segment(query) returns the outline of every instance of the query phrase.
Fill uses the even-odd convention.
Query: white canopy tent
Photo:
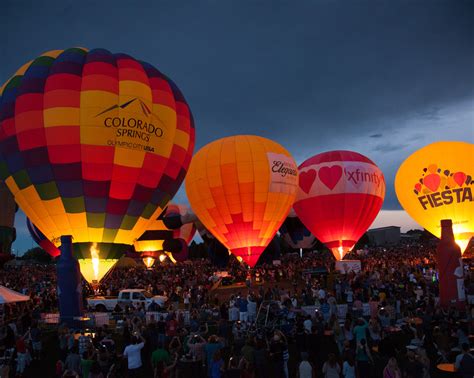
[[[30,296],[24,295],[15,291],[0,285],[0,304],[19,302],[26,301],[30,300]]]

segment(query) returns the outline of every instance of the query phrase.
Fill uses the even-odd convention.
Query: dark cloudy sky
[[[197,1],[75,1],[55,0],[43,1],[1,0],[0,5],[0,50],[1,54],[0,81],[4,81],[21,65],[44,51],[75,46],[104,47],[114,52],[125,52],[155,65],[177,83],[187,98],[195,117],[197,134],[197,148],[217,138],[240,133],[258,134],[278,141],[291,151],[299,163],[317,153],[332,149],[352,149],[367,155],[379,165],[386,175],[388,189],[384,210],[400,210],[393,188],[394,175],[401,161],[418,148],[437,140],[461,140],[474,142],[474,1],[364,1],[360,0],[338,1],[323,0],[301,1]],[[21,215],[17,221],[21,236],[15,246],[19,251],[32,246],[22,233],[24,219]],[[186,200],[182,190],[177,200]]]

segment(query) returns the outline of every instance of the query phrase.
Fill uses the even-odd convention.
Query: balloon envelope
[[[212,234],[235,255],[242,258],[250,267],[254,266],[262,252],[273,237],[288,213],[295,198],[298,176],[296,165],[290,154],[280,145],[268,139],[256,136],[240,135],[217,140],[205,146],[193,157],[186,180],[186,192],[192,208],[199,219]]]
[[[27,228],[33,240],[44,250],[52,257],[54,258],[60,255],[61,253],[60,249],[53,244],[31,221],[29,218],[26,218]]]
[[[102,242],[132,244],[163,209],[178,189],[184,177],[191,158],[194,144],[194,125],[187,103],[174,83],[151,65],[124,54],[113,54],[103,49],[72,48],[48,52],[21,67],[0,90],[0,177],[5,181],[20,207],[45,236],[59,246],[60,235],[72,235],[74,242]]]
[[[310,231],[333,252],[334,257],[338,260],[342,259],[346,253],[350,251],[374,220],[382,206],[385,194],[385,181],[382,172],[370,159],[356,152],[348,151],[330,151],[311,157],[299,166],[299,188],[297,198],[294,205],[294,209],[299,218]]]
[[[185,205],[169,204],[163,213],[149,225],[148,229],[134,243],[136,252],[145,252],[164,251],[170,253],[175,261],[183,261],[187,259],[188,255],[188,245],[194,236],[196,229],[193,223],[181,224],[180,228],[172,229],[168,228],[164,221],[165,217],[184,216],[189,212],[189,208]]]
[[[281,236],[286,243],[293,249],[311,249],[316,245],[317,241],[316,237],[312,234],[295,214],[292,216],[291,212],[290,214],[285,220],[279,230]]]
[[[412,154],[403,162],[398,171],[395,180],[395,189],[399,201],[408,214],[424,228],[439,238],[441,234],[441,219],[451,219],[453,224],[453,232],[457,243],[463,253],[474,234],[474,203],[473,199],[474,183],[474,144],[463,142],[437,142],[424,147]]]
[[[193,222],[192,222],[182,224],[179,228],[173,230],[173,237],[182,239],[187,243],[185,244],[189,244],[193,238],[196,232],[196,227]],[[188,206],[181,204],[170,203],[167,207],[165,211],[164,218],[178,216],[182,219],[183,218],[190,214],[190,210]]]

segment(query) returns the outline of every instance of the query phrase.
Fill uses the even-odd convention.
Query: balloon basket
[[[89,328],[90,323],[91,319],[90,317],[80,316],[73,318],[73,328],[79,330],[84,330],[88,328]]]
[[[99,293],[99,282],[96,280],[92,280],[91,284],[94,294],[94,295],[98,295]]]

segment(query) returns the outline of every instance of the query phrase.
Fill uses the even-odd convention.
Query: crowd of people
[[[112,321],[107,325],[79,331],[62,324],[53,327],[41,324],[43,314],[57,311],[55,266],[38,266],[7,267],[0,273],[0,284],[29,295],[31,300],[22,304],[3,305],[0,327],[0,353],[4,362],[9,356],[12,363],[2,365],[4,370],[10,368],[10,376],[31,376],[31,369],[53,364],[56,377],[104,378],[109,377],[301,377],[345,377],[422,378],[439,376],[438,363],[453,363],[460,377],[474,377],[474,357],[470,354],[472,323],[474,307],[442,309],[437,305],[438,287],[434,248],[425,245],[413,244],[386,249],[378,248],[368,249],[349,257],[361,260],[361,271],[339,274],[334,271],[334,260],[326,253],[286,254],[279,263],[260,266],[250,272],[235,260],[230,262],[226,272],[241,284],[226,287],[219,286],[220,276],[209,262],[205,259],[175,264],[158,264],[151,270],[139,267],[114,270],[102,280],[99,290],[104,294],[116,296],[121,289],[139,288],[169,298],[164,308],[147,308],[143,305],[129,305],[110,314]],[[474,283],[471,279],[469,262],[465,263],[467,295],[474,294]],[[91,295],[91,289],[84,284],[84,296]]]

